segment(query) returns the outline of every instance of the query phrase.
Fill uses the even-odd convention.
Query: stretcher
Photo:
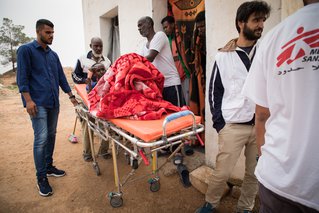
[[[197,133],[204,132],[204,127],[200,122],[200,116],[196,116],[190,111],[187,110],[163,116],[160,120],[133,120],[120,118],[105,120],[96,117],[84,106],[88,106],[88,101],[85,84],[76,84],[75,88],[83,103],[76,108],[77,115],[84,121],[88,123],[88,127],[98,136],[105,140],[110,140],[111,144],[114,173],[114,181],[117,189],[116,192],[110,192],[108,195],[112,207],[119,207],[123,205],[123,197],[122,187],[127,183],[141,178],[130,180],[141,162],[144,162],[147,166],[151,165],[151,173],[144,176],[151,176],[148,181],[150,185],[150,191],[155,192],[160,189],[159,174],[159,170],[178,152],[182,149],[184,145],[197,139],[204,145]],[[117,156],[119,149],[124,150],[125,158],[128,164],[132,166],[132,171],[126,176],[122,182],[120,180],[118,167]],[[159,150],[173,146],[178,146],[175,150],[167,159],[163,164],[159,166],[157,156]],[[94,156],[94,152],[93,134],[89,130],[90,138],[90,142],[93,160],[93,166],[99,176],[99,168]]]

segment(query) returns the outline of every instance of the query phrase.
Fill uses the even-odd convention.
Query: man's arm
[[[23,92],[21,93],[25,100],[26,104],[26,109],[29,115],[32,117],[36,116],[37,111],[37,107],[35,103],[33,101],[31,97],[29,92]]]
[[[153,62],[155,58],[158,54],[158,51],[151,49],[150,48],[149,54],[144,57],[147,58],[148,61]]]
[[[24,99],[25,100],[27,113],[32,117],[36,116],[37,111],[37,107],[34,101],[33,101],[29,92],[30,88],[29,89],[29,84],[30,84],[29,80],[31,73],[30,74],[31,66],[31,58],[29,49],[25,46],[23,45],[18,49],[17,54],[17,75],[16,75],[18,87],[19,87],[19,91],[22,95]]]
[[[226,124],[222,114],[222,102],[224,94],[224,89],[220,74],[220,72],[216,62],[215,61],[214,65],[209,85],[209,104],[212,115],[213,122],[213,126],[216,130],[218,133],[225,125]]]
[[[75,97],[72,92],[70,87],[68,83],[65,75],[61,64],[58,56],[56,55],[58,63],[58,67],[59,77],[59,84],[63,91],[68,94],[70,100],[74,106],[78,105],[78,103]]]
[[[260,157],[261,155],[261,146],[264,145],[265,141],[265,124],[268,119],[270,116],[269,108],[266,108],[259,105],[256,105],[255,116],[256,116],[255,118],[256,136],[256,141],[258,149],[258,153]]]

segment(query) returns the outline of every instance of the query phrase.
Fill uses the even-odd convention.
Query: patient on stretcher
[[[101,63],[96,63],[89,69],[88,74],[88,76],[86,80],[86,85],[87,83],[86,89],[88,93],[94,88],[100,78],[105,74],[106,70],[105,66]]]

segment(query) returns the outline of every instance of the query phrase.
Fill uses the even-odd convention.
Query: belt
[[[234,123],[237,124],[246,125],[250,125],[254,126],[255,124],[254,120],[250,121],[242,123]]]

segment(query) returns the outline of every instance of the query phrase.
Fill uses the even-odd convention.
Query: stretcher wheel
[[[100,173],[100,169],[97,162],[95,163],[93,163],[93,167],[95,171],[97,176],[98,176],[102,173]]]
[[[132,167],[133,169],[137,169],[138,167],[138,160],[136,159],[135,158],[132,162]]]
[[[160,187],[160,182],[157,180],[155,180],[151,182],[150,185],[150,190],[151,192],[155,192],[159,191]]]
[[[123,201],[122,197],[116,196],[110,198],[110,203],[113,208],[117,208],[122,206],[123,205]]]

